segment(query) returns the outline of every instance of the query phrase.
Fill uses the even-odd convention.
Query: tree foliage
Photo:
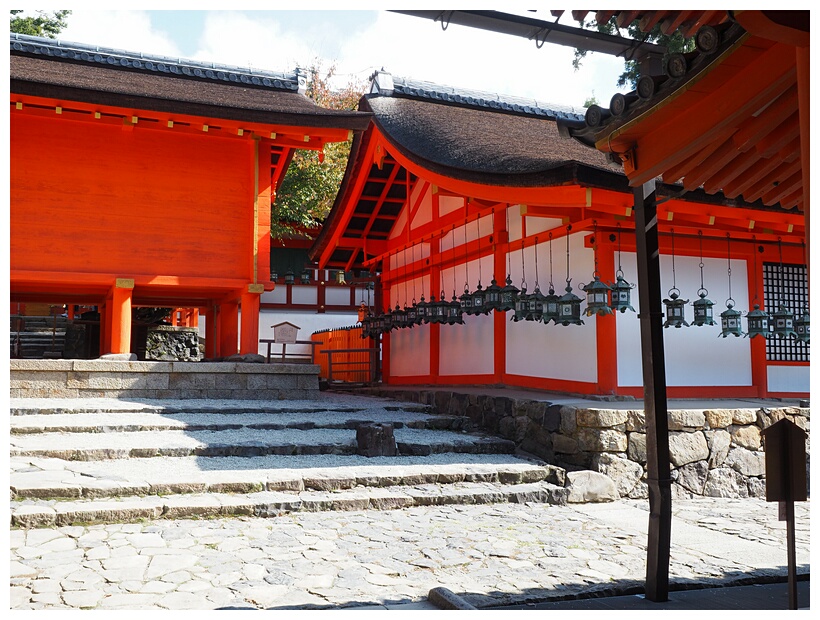
[[[637,19],[628,25],[625,31],[617,26],[615,15],[606,22],[599,23],[594,19],[579,22],[582,28],[595,29],[601,33],[631,38],[643,42],[655,43],[667,47],[669,53],[684,53],[694,49],[694,38],[685,39],[677,29],[672,35],[662,34],[660,24],[656,25],[650,32],[645,33],[640,30]],[[625,70],[618,78],[617,86],[622,87],[628,85],[634,88],[640,76],[639,64],[633,60],[625,60]],[[575,55],[572,66],[578,71],[583,60],[589,52],[582,49],[575,49]]]
[[[25,11],[21,10],[10,10],[10,32],[35,36],[54,38],[67,26],[67,17],[71,14],[71,10],[59,10],[48,13],[42,10],[38,10],[34,16],[19,15]]]
[[[296,152],[276,196],[272,209],[271,236],[276,239],[304,235],[303,230],[318,228],[331,209],[343,178],[352,141],[327,144],[324,149],[322,163],[318,151],[300,150]],[[315,59],[308,70],[307,96],[323,107],[340,110],[355,110],[365,87],[363,83],[351,82],[339,90],[332,90],[328,84],[336,72],[335,64],[325,69],[320,60]]]

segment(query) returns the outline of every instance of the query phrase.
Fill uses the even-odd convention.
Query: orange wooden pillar
[[[213,305],[209,305],[204,311],[205,321],[205,357],[209,359],[217,357],[218,343],[218,333],[217,306]]]
[[[507,213],[506,209],[492,212],[493,229],[494,233],[492,247],[493,274],[499,286],[504,286],[508,263],[506,255],[509,251],[509,234],[506,221]],[[506,331],[508,318],[506,312],[492,311],[493,322],[494,362],[494,381],[499,384],[504,382],[504,378],[506,374]]]
[[[221,357],[226,357],[237,353],[237,349],[239,334],[238,324],[239,316],[239,304],[237,300],[223,301],[220,305],[218,318],[219,340],[217,355]]]
[[[260,296],[264,289],[263,284],[249,284],[246,292],[243,292],[241,298],[241,319],[240,342],[240,354],[254,353],[258,353],[259,337],[259,326]]]
[[[112,305],[111,292],[109,296],[103,304],[99,306],[98,310],[100,317],[100,355],[101,355],[111,352],[111,338],[112,334],[111,325],[111,309]]]
[[[596,316],[597,384],[598,394],[616,394],[618,385],[617,360],[617,340],[616,319],[614,315]],[[609,243],[602,244],[605,234],[599,233],[600,239],[595,239],[594,243],[598,244],[597,256],[598,260],[598,275],[603,282],[615,282],[615,247]]]
[[[110,327],[110,341],[109,352],[114,353],[129,353],[131,340],[131,322],[132,297],[134,285],[134,279],[118,278],[111,292],[111,299],[107,306],[109,319],[107,323]]]

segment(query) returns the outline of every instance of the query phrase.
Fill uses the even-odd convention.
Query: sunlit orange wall
[[[253,142],[166,130],[130,129],[98,123],[12,114],[11,128],[10,219],[11,232],[10,265],[12,270],[38,270],[135,275],[170,275],[224,278],[250,278],[253,227]]]

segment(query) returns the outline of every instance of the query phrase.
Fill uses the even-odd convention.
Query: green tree
[[[591,95],[585,99],[582,107],[587,108],[593,105],[598,105],[599,102],[595,94],[594,89]]]
[[[29,35],[55,38],[67,25],[66,17],[71,14],[71,10],[59,10],[48,13],[39,9],[34,16],[25,16],[19,15],[25,11],[21,10],[10,10],[10,32]]]
[[[272,207],[271,236],[276,239],[304,235],[303,230],[318,228],[331,209],[343,178],[352,141],[327,144],[324,149],[322,163],[318,152],[309,150],[298,150],[294,155],[285,177],[276,194],[276,199]],[[325,69],[319,59],[315,59],[308,70],[307,95],[322,107],[341,110],[355,110],[365,88],[363,83],[351,82],[340,90],[331,90],[329,82],[336,72],[335,64]]]
[[[645,33],[640,30],[637,19],[629,24],[625,30],[617,26],[615,15],[606,22],[598,23],[595,18],[585,21],[579,21],[580,26],[587,29],[595,29],[599,32],[612,35],[623,36],[638,40],[666,46],[670,53],[683,53],[694,50],[695,46],[693,37],[687,39],[677,30],[671,35],[662,34],[660,24],[656,25],[650,32]],[[618,77],[617,86],[622,87],[628,85],[634,88],[640,76],[639,64],[633,60],[625,60],[625,71]],[[585,50],[576,48],[573,66],[578,71],[583,60],[589,52]]]

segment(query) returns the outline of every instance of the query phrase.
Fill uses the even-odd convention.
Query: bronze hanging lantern
[[[514,322],[525,321],[529,311],[529,296],[527,293],[526,283],[522,281],[521,288],[515,304],[514,315],[510,318]]]
[[[398,329],[406,327],[407,315],[406,311],[401,309],[398,302],[397,302],[395,307],[392,313],[392,329]]]
[[[511,261],[509,249],[509,244],[507,244],[508,272],[505,282],[505,286],[501,288],[501,297],[496,310],[501,312],[505,312],[515,309],[516,301],[519,291],[512,283],[510,263]],[[509,235],[509,208],[505,209],[507,235]]]
[[[755,304],[753,310],[747,313],[746,317],[747,321],[747,337],[752,338],[759,336],[768,339],[770,332],[770,318],[769,314],[761,310],[759,304]]]
[[[680,291],[676,286],[675,260],[674,239],[674,230],[671,231],[672,245],[672,261],[673,287],[668,291],[669,299],[664,299],[663,303],[666,309],[666,315],[667,319],[663,325],[664,328],[672,326],[678,328],[689,325],[685,320],[685,306],[689,301],[680,298]]]
[[[702,245],[702,231],[698,231],[700,246],[700,261],[699,265],[700,269],[701,283],[698,293],[699,298],[692,303],[694,311],[694,318],[692,326],[714,325],[718,324],[713,320],[713,309],[714,303],[707,298],[708,290],[704,288],[703,269],[704,267]]]
[[[553,235],[551,231],[549,234],[550,274],[550,279],[548,292],[543,301],[543,307],[542,320],[546,325],[551,321],[556,322],[559,315],[559,311],[558,304],[559,298],[555,293],[555,288],[553,282],[553,265],[552,242]]]
[[[571,278],[569,277],[570,267],[569,238],[571,226],[567,226],[567,264],[566,293],[558,299],[558,316],[555,321],[558,324],[565,326],[572,324],[577,325],[584,324],[580,317],[581,311],[580,306],[583,299],[572,293]]]
[[[506,312],[509,310],[514,310],[516,300],[519,294],[519,289],[513,285],[509,273],[505,282],[505,286],[501,288],[501,300],[498,309],[501,312]]]
[[[800,316],[795,319],[794,324],[794,329],[796,334],[797,340],[808,345],[810,341],[810,317],[808,307],[804,307],[803,312]]]
[[[464,324],[460,302],[456,294],[456,266],[454,261],[452,269],[453,279],[453,293],[451,302],[444,302],[444,322],[449,325],[458,324]],[[452,227],[452,246],[455,251],[455,226]],[[442,301],[444,301],[444,291],[442,291]]]
[[[518,322],[526,319],[529,313],[529,301],[530,295],[527,294],[527,285],[525,279],[524,247],[522,242],[521,255],[521,268],[522,276],[521,287],[516,298],[514,306],[514,313],[511,319],[514,322]]]
[[[538,271],[538,256],[537,251],[538,241],[538,237],[535,237],[534,249],[535,269],[535,288],[533,293],[529,296],[528,303],[528,313],[525,320],[532,321],[541,321],[543,317],[545,296],[541,293],[540,289]]]
[[[497,283],[496,279],[492,278],[491,283],[487,288],[485,292],[485,306],[491,310],[502,311],[502,288]]]
[[[286,285],[290,285],[294,284],[295,280],[294,272],[292,270],[288,270],[285,275],[285,283]]]
[[[798,338],[794,330],[794,315],[786,306],[783,299],[783,291],[784,287],[783,276],[782,245],[781,238],[778,238],[778,244],[780,259],[779,272],[780,272],[779,295],[779,306],[777,311],[772,314],[773,333],[776,337],[781,339],[790,338]]]
[[[726,302],[727,308],[721,315],[721,326],[722,330],[720,336],[725,338],[732,334],[737,337],[743,335],[740,318],[742,313],[738,310],[734,310],[734,302],[731,291],[731,266],[730,243],[730,237],[727,232],[727,239],[728,283],[729,297]]]
[[[492,309],[487,303],[487,291],[482,288],[481,282],[482,276],[481,271],[481,266],[480,243],[481,239],[480,232],[480,218],[477,219],[478,241],[479,250],[478,255],[479,279],[476,289],[472,293],[472,315],[486,315],[490,313]]]
[[[597,222],[593,221],[593,241],[594,263],[593,280],[589,283],[580,287],[586,294],[587,298],[587,306],[584,313],[588,316],[597,315],[601,316],[612,314],[609,302],[610,287],[600,280],[597,270],[598,261],[597,258]]]
[[[765,339],[769,338],[771,331],[771,317],[767,312],[760,310],[760,305],[755,303],[752,311],[748,312],[746,316],[747,322],[747,335],[750,339],[759,336]],[[755,283],[755,292],[754,301],[756,302],[758,298],[757,275],[756,254],[758,250],[755,237],[753,237],[753,276]],[[759,251],[763,250],[761,245]]]
[[[625,280],[623,271],[621,265],[621,226],[618,222],[618,268],[616,272],[616,281],[611,287],[610,308],[614,311],[619,311],[623,313],[627,310],[635,311],[631,304],[631,290],[636,287]]]
[[[425,300],[424,294],[422,293],[420,300],[416,305],[416,324],[428,323],[427,308],[429,304]]]

